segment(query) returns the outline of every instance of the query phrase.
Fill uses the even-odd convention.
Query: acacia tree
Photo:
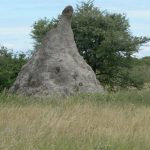
[[[111,87],[118,86],[122,86],[120,87],[132,85],[133,86],[137,86],[133,78],[130,78],[129,73],[129,69],[132,65],[132,56],[134,53],[139,51],[139,46],[149,41],[148,37],[136,37],[131,34],[129,27],[130,27],[129,22],[124,14],[110,13],[106,11],[102,11],[98,8],[94,6],[93,1],[86,2],[82,2],[81,5],[77,5],[72,21],[72,26],[74,33],[75,40],[80,53],[87,62],[92,68],[103,85],[106,85]],[[42,39],[48,31],[52,28],[56,26],[58,19],[49,20],[46,18],[41,19],[34,23],[32,32],[31,36],[35,41],[35,47],[41,44]]]

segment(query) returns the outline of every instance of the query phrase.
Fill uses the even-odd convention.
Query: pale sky
[[[33,41],[30,36],[31,28],[34,22],[41,18],[42,18],[46,17],[50,19],[54,17],[56,18],[58,14],[60,14],[64,7],[68,5],[72,5],[75,9],[76,4],[81,4],[79,3],[83,0],[0,0],[0,45],[3,45],[7,47],[16,51],[26,51],[33,48]],[[110,12],[124,13],[126,14],[130,24],[130,30],[134,36],[149,36],[150,38],[150,0],[96,0],[94,2],[95,6],[96,6],[102,10],[106,10]],[[142,47],[141,46],[141,51],[137,54],[136,55],[137,57],[150,56],[150,43],[148,43],[148,44]]]

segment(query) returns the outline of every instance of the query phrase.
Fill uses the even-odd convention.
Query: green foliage
[[[139,46],[150,40],[146,37],[135,37],[131,34],[129,29],[130,25],[125,15],[123,14],[109,13],[106,11],[102,11],[98,9],[98,8],[94,6],[93,1],[86,2],[82,2],[81,5],[77,5],[72,21],[72,26],[74,33],[76,43],[80,53],[87,62],[92,68],[97,75],[97,77],[103,85],[109,87],[111,89],[117,86],[124,87],[129,86],[133,86],[142,85],[142,83],[138,81],[134,80],[134,77],[129,75],[129,70],[132,66],[132,54],[139,51]],[[35,40],[35,47],[41,44],[42,39],[49,30],[55,26],[59,19],[55,19],[49,20],[45,18],[38,21],[33,25],[32,36]]]
[[[132,76],[132,79],[136,80],[138,82],[143,83],[141,84],[137,84],[137,86],[144,84],[145,83],[150,83],[150,57],[144,57],[140,59],[134,59],[133,67],[130,72],[130,76]]]
[[[139,66],[141,66],[146,65],[150,67],[150,56],[145,56],[147,57],[144,57],[140,59],[135,58],[134,61],[134,65]]]
[[[41,19],[34,23],[32,32],[31,33],[31,37],[36,40],[35,41],[34,47],[35,49],[39,49],[38,48],[41,44],[43,38],[48,31],[52,28],[56,26],[57,21],[56,19],[52,19],[51,22],[49,19],[45,18],[43,19]]]
[[[14,54],[7,49],[7,48],[2,46],[0,49],[0,91],[1,91],[6,88],[6,89],[10,87],[15,80],[22,66],[26,61],[25,55],[26,57],[26,55],[22,53],[23,54],[16,55],[12,55]]]

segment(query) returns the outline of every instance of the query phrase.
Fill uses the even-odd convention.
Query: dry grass
[[[101,103],[97,105],[94,104],[89,101],[82,103],[78,102],[74,103],[70,103],[69,99],[63,101],[61,105],[55,105],[50,104],[46,105],[39,105],[31,104],[29,105],[1,104],[0,109],[0,150],[150,150],[150,106],[142,105],[142,106],[134,104],[126,104],[122,105],[109,103]]]

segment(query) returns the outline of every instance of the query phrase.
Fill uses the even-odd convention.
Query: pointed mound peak
[[[63,16],[72,17],[73,13],[73,7],[71,5],[67,5],[69,6],[66,6],[64,10],[63,9],[62,14]]]

